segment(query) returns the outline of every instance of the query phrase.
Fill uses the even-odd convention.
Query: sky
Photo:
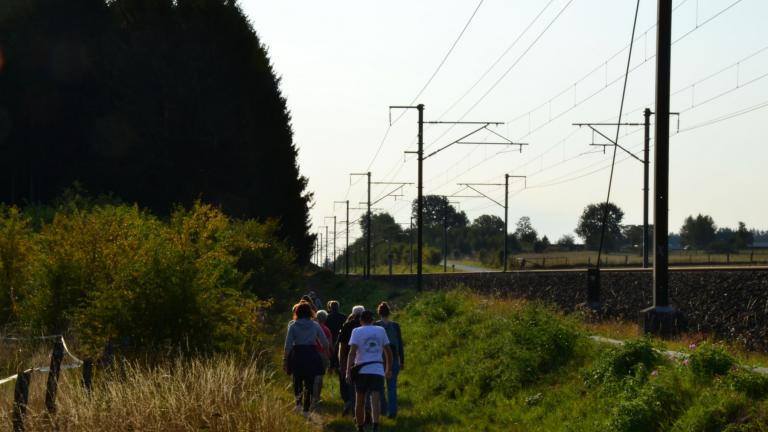
[[[529,216],[538,232],[553,241],[572,233],[585,206],[606,200],[613,149],[589,145],[606,142],[575,122],[617,122],[636,6],[633,0],[392,0],[388,1],[240,0],[240,4],[269,53],[291,112],[301,171],[309,180],[309,190],[313,193],[312,232],[323,232],[336,215],[341,246],[345,206],[333,202],[349,200],[351,207],[361,207],[367,196],[364,177],[350,177],[350,173],[371,172],[373,181],[416,183],[417,160],[403,152],[416,150],[417,111],[388,111],[390,105],[424,104],[426,121],[462,121],[503,122],[489,129],[510,140],[529,144],[521,147],[490,145],[453,145],[424,161],[424,194],[477,195],[456,183],[504,183],[504,173],[528,177],[510,182],[510,232],[520,216]],[[768,3],[764,0],[675,0],[673,6],[671,110],[681,114],[671,120],[669,230],[678,231],[686,215],[710,214],[719,227],[734,227],[742,220],[751,228],[768,229],[768,46]],[[622,122],[642,122],[644,107],[654,110],[656,1],[640,1]],[[625,211],[625,224],[642,224],[642,163],[618,150],[611,199]],[[374,206],[407,225],[416,188],[409,184],[389,198],[394,186],[373,185],[372,200],[381,200]],[[471,132],[476,126],[425,125],[425,154],[432,152]],[[503,208],[486,198],[450,198],[472,220],[482,214],[503,215]],[[643,128],[621,127],[619,143],[642,159]],[[480,186],[482,192],[503,204],[504,186]],[[491,132],[482,131],[470,137],[474,141],[499,142]],[[615,125],[600,128],[611,138],[617,134]],[[352,209],[350,219],[356,222],[363,211]],[[352,229],[352,239],[360,235],[357,221]]]

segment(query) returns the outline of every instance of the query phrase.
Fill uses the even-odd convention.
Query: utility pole
[[[423,286],[423,255],[422,251],[423,247],[423,164],[424,160],[455,144],[478,144],[501,145],[520,145],[522,150],[522,144],[513,143],[512,141],[489,129],[488,126],[504,124],[501,122],[474,122],[452,121],[424,121],[424,104],[419,104],[414,106],[389,106],[390,114],[392,109],[416,109],[418,112],[418,147],[417,151],[406,151],[407,154],[416,154],[418,162],[417,211],[417,291],[421,291]],[[442,147],[426,156],[424,156],[423,146],[424,142],[423,127],[424,123],[429,124],[449,124],[453,125],[462,124],[484,125],[479,128],[447,145]],[[501,143],[469,142],[464,142],[463,140],[484,129],[502,138],[509,142]]]
[[[366,225],[366,265],[364,269],[364,277],[370,276],[371,254],[371,171],[364,173],[353,173],[349,176],[367,176],[367,202]]]
[[[645,107],[644,114],[644,181],[643,224],[643,268],[649,268],[649,247],[650,243],[648,219],[649,221],[649,169],[650,125],[651,110]]]
[[[332,247],[333,255],[333,272],[336,273],[336,256],[337,258],[336,251],[337,229],[337,220],[336,216],[326,216],[325,219],[333,219],[333,249]]]
[[[411,214],[410,221],[410,229],[409,233],[410,247],[409,267],[409,271],[412,275],[413,273],[413,222],[413,217]]]
[[[325,256],[324,265],[327,269],[327,263],[329,259],[328,256],[328,226],[325,226]]]
[[[344,221],[346,225],[345,244],[345,274],[349,275],[350,271],[349,264],[350,266],[349,247],[349,229],[350,225],[349,212],[350,208],[349,207],[349,199],[344,201],[335,201],[334,204],[345,204],[346,208],[346,220]]]
[[[642,311],[641,315],[645,332],[666,335],[674,334],[682,328],[681,314],[672,307],[669,302],[668,247],[669,135],[671,55],[672,0],[658,0],[656,80],[656,104],[654,186],[654,255],[653,278],[653,305]]]
[[[322,253],[322,243],[323,239],[322,234],[322,230],[319,234],[318,252],[319,258],[318,263],[318,267],[321,268],[324,266],[323,262],[324,264]]]
[[[525,180],[525,187],[527,187],[527,176],[524,176],[505,174],[505,180],[503,184],[497,183],[458,183],[459,186],[464,186],[466,190],[468,188],[479,195],[453,195],[453,197],[470,198],[485,198],[500,206],[504,209],[504,221],[503,244],[503,261],[504,259],[503,269],[505,273],[508,269],[508,246],[507,237],[508,233],[509,183],[509,178],[521,178]],[[505,190],[505,198],[503,205],[477,188],[483,186],[504,186]]]
[[[443,230],[444,238],[443,251],[444,273],[447,273],[447,258],[448,252],[447,221],[448,207],[449,205],[447,196],[445,198],[443,216]]]

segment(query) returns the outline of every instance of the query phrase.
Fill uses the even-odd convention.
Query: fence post
[[[93,365],[93,360],[89,358],[84,360],[82,368],[82,382],[85,389],[87,395],[91,394],[92,385]]]
[[[26,414],[29,394],[29,387],[32,371],[31,369],[26,371],[22,370],[19,370],[15,385],[14,394],[13,417],[12,422],[13,424],[13,432],[22,432],[25,430],[24,425],[24,418]]]
[[[546,267],[546,257],[543,257],[542,260],[542,267]]]
[[[591,267],[591,256],[588,256],[588,267]]]
[[[727,264],[730,264],[730,253],[728,253],[726,254],[727,260]]]
[[[55,339],[51,356],[50,369],[47,379],[45,404],[48,412],[52,414],[57,410],[55,404],[58,385],[58,380],[60,375],[61,365],[64,353],[63,341],[61,335]]]
[[[628,264],[628,255],[625,255],[625,266],[629,265]]]

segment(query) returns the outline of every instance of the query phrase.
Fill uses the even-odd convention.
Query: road
[[[459,272],[470,273],[474,273],[495,272],[499,270],[482,267],[463,264],[457,261],[448,260],[448,267],[455,266],[455,270]]]

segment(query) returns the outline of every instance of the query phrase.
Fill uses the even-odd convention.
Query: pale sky
[[[585,205],[605,200],[612,150],[596,152],[590,131],[570,125],[575,122],[616,122],[636,2],[631,0],[484,0],[450,56],[416,103],[425,104],[425,120],[504,121],[493,130],[514,141],[530,143],[521,152],[500,146],[455,145],[424,161],[425,194],[456,195],[461,182],[503,183],[504,173],[527,176],[527,189],[520,180],[510,186],[510,232],[519,216],[529,215],[535,228],[553,241],[572,232]],[[366,199],[363,177],[350,178],[349,173],[371,171],[374,181],[416,182],[416,161],[402,151],[416,149],[416,110],[408,112],[389,129],[388,105],[409,105],[444,58],[480,2],[475,0],[331,0],[240,0],[270,55],[292,114],[301,172],[309,178],[309,188],[314,194],[313,233],[331,221],[326,216],[344,217],[344,206],[332,202],[349,199],[353,208]],[[674,2],[672,65],[672,111],[680,111],[680,133],[671,137],[670,229],[677,232],[687,214],[711,214],[718,226],[736,227],[738,220],[758,229],[768,229],[768,120],[768,2],[764,0],[678,0]],[[641,0],[623,121],[642,122],[642,108],[654,108],[656,1]],[[619,151],[611,199],[625,211],[625,223],[642,223],[642,164]],[[426,154],[472,131],[472,126],[425,126]],[[392,214],[398,222],[408,223],[416,186],[405,186],[403,198],[385,198],[375,206]],[[485,213],[503,216],[503,209],[487,199],[456,198],[471,220]],[[634,151],[642,151],[642,128],[622,128],[620,144]],[[503,203],[503,186],[481,189],[496,200]],[[374,186],[372,195],[375,200],[391,190],[390,186]],[[493,141],[491,133],[479,133],[472,140]],[[615,126],[601,129],[609,136],[615,136]],[[672,118],[672,130],[677,133],[677,121]],[[352,220],[362,212],[352,211]]]

